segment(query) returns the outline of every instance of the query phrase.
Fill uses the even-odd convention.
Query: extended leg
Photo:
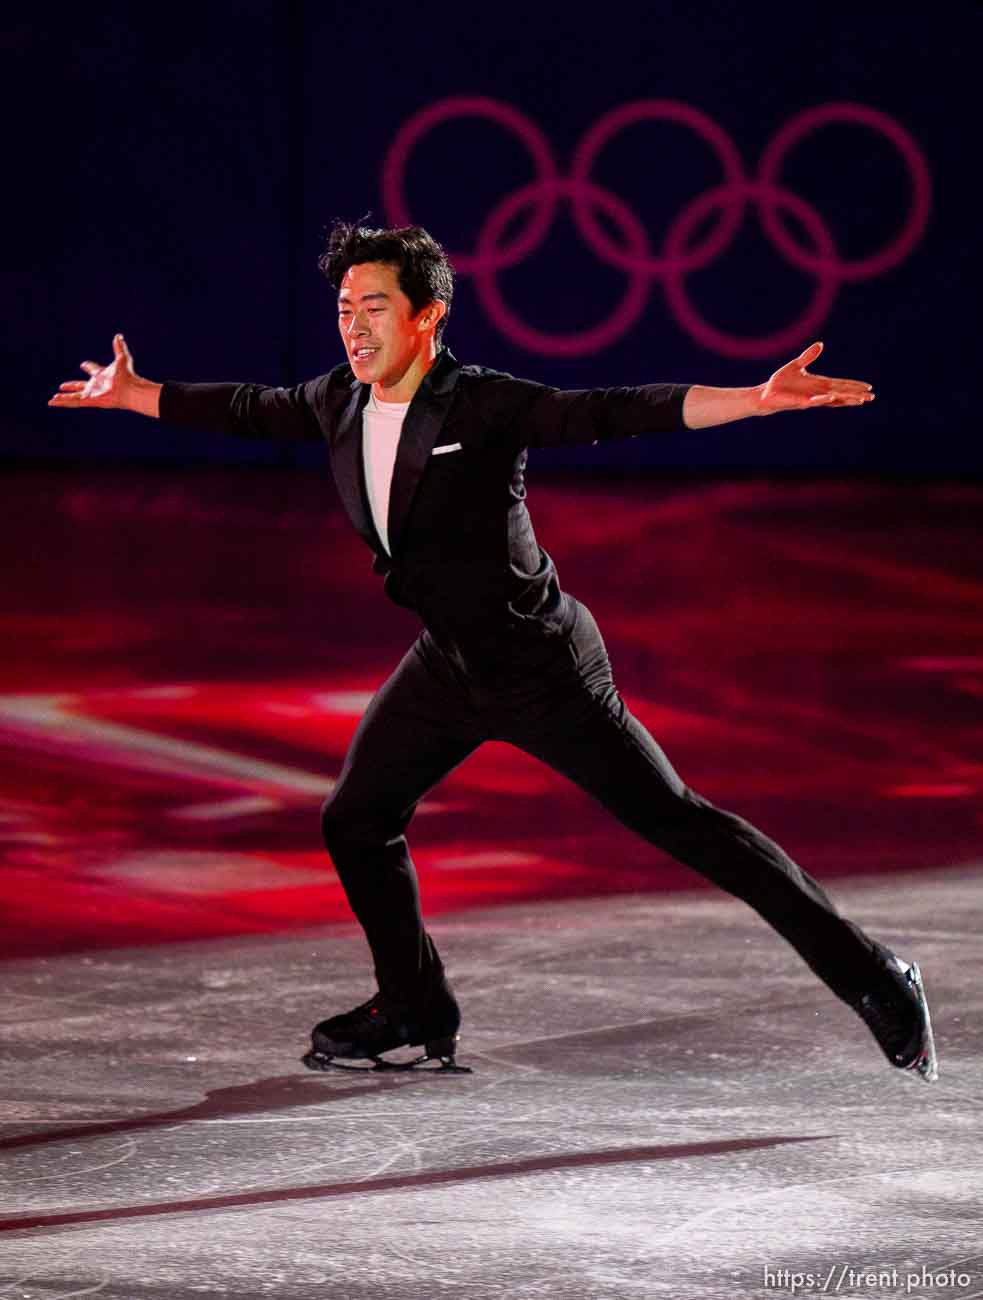
[[[932,1083],[939,1075],[928,1006],[919,969],[866,936],[858,926],[840,916],[827,893],[773,842],[740,817],[717,808],[685,785],[649,733],[629,712],[614,685],[605,647],[590,612],[582,608],[566,655],[556,655],[534,694],[522,689],[513,693],[512,708],[501,713],[505,726],[496,732],[569,776],[611,810],[626,825],[749,904],[794,946],[819,977],[864,1019],[891,1063]]]
[[[841,916],[824,890],[771,840],[742,818],[715,806],[684,784],[655,740],[628,710],[615,687],[603,642],[589,612],[582,607],[568,660],[559,659],[541,693],[549,705],[539,714],[527,707],[516,713],[501,735],[571,778],[640,835],[746,902],[792,944],[809,965],[839,997],[853,1005],[878,973],[878,947],[855,925]]]

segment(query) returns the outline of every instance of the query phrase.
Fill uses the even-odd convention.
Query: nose
[[[353,314],[347,328],[347,332],[351,335],[356,336],[364,335],[368,333],[368,323],[366,314],[354,313]]]

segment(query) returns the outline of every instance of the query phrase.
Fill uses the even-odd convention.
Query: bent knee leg
[[[336,863],[355,854],[378,852],[402,839],[409,817],[403,812],[387,809],[378,802],[369,806],[357,805],[332,795],[321,806],[321,826],[323,843]]]
[[[343,851],[347,846],[372,843],[387,836],[381,818],[370,809],[360,809],[332,795],[321,806],[321,827],[323,840],[329,852],[334,856],[337,849]]]

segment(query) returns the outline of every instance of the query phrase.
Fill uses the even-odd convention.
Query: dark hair
[[[385,229],[372,229],[357,223],[336,221],[329,232],[325,251],[318,260],[318,266],[333,287],[338,288],[347,270],[353,265],[371,262],[389,264],[397,271],[399,287],[409,298],[414,315],[434,300],[444,301],[447,310],[436,326],[435,339],[439,345],[450,311],[453,294],[453,270],[444,250],[428,232],[419,226]]]

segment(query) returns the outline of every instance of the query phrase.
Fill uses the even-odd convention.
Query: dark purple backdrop
[[[784,417],[666,440],[653,439],[540,458],[544,462],[701,469],[771,469],[979,475],[983,456],[971,405],[978,350],[977,213],[972,199],[982,6],[817,5],[623,4],[576,21],[569,6],[407,7],[259,3],[136,6],[107,0],[92,14],[55,5],[4,23],[8,131],[5,265],[8,354],[0,450],[7,462],[85,460],[317,464],[321,449],[295,451],[174,432],[132,416],[48,411],[47,394],[86,357],[108,357],[111,333],[124,329],[141,371],[154,378],[300,380],[340,361],[331,294],[314,265],[332,216],[389,218],[383,165],[402,127],[445,99],[482,98],[541,134],[555,165],[556,220],[523,258],[485,282],[530,329],[565,339],[610,317],[632,277],[599,257],[571,218],[569,170],[587,131],[614,108],[635,101],[673,101],[675,115],[701,113],[732,140],[748,179],[778,131],[817,106],[851,103],[897,126],[927,170],[931,207],[904,254],[866,278],[826,277],[833,302],[795,344],[825,339],[824,370],[874,381],[880,399],[867,410]],[[678,321],[663,276],[637,277],[640,311],[621,335],[573,355],[543,354],[490,317],[471,275],[460,276],[448,341],[458,356],[570,388],[666,379],[725,384],[757,382],[793,352],[787,345],[740,358],[691,335]],[[783,225],[809,261],[825,239],[828,265],[874,258],[904,230],[912,204],[911,158],[875,126],[837,120],[801,138],[780,168]],[[482,117],[454,116],[419,139],[406,160],[407,209],[455,253],[473,254],[493,209],[535,178],[527,151],[512,130]],[[600,152],[587,193],[609,246],[647,240],[653,258],[687,204],[721,182],[721,165],[708,144],[677,120],[629,125]],[[731,242],[684,280],[692,307],[717,329],[744,338],[788,330],[816,293],[817,277],[774,250],[752,203]],[[711,237],[727,207],[695,209],[686,252]],[[514,245],[538,210],[517,200],[500,242]]]

